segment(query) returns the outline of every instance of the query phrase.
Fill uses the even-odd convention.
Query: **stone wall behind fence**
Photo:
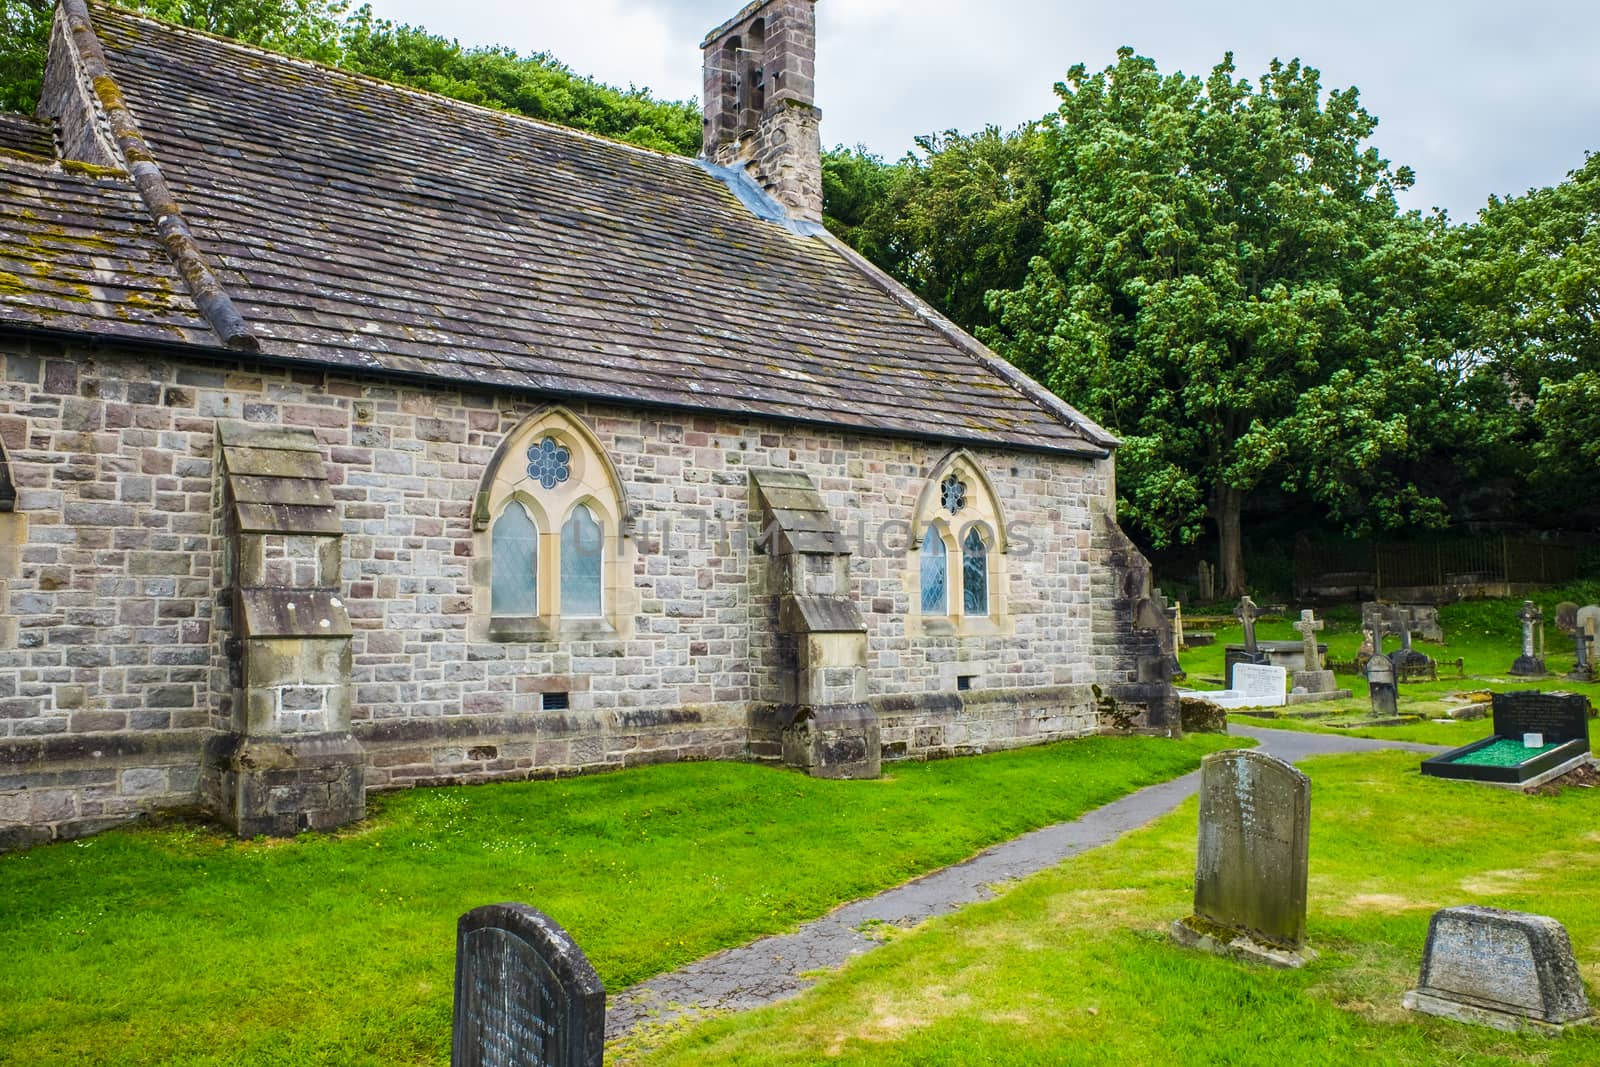
[[[676,759],[775,759],[778,749],[764,712],[776,687],[771,595],[748,504],[750,468],[796,468],[810,475],[838,524],[856,539],[849,574],[868,629],[868,691],[883,721],[886,756],[908,758],[992,749],[1091,732],[1097,725],[1091,682],[1130,682],[1138,642],[1093,620],[1090,592],[1128,548],[1095,531],[1111,487],[1111,462],[974,448],[1001,500],[1013,544],[1004,564],[1008,616],[992,635],[907,635],[907,612],[918,585],[906,564],[907,524],[929,474],[952,446],[729,418],[571,404],[610,454],[635,513],[634,612],[627,626],[552,641],[506,642],[473,639],[474,586],[488,578],[471,520],[479,480],[502,438],[543,405],[531,398],[373,381],[321,370],[248,367],[0,339],[0,435],[20,497],[0,557],[7,621],[0,644],[0,847],[93,831],[143,811],[217,802],[201,788],[205,742],[234,727],[226,642],[231,632],[216,436],[218,419],[313,428],[321,444],[343,527],[343,590],[353,628],[353,733],[367,753],[369,788],[553,775]],[[548,692],[568,693],[567,710],[543,710]]]

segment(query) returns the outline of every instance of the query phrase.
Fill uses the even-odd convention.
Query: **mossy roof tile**
[[[1102,432],[982,355],[831,243],[754,217],[723,182],[693,162],[251,49],[105,7],[93,8],[93,21],[115,81],[204,255],[265,355],[367,371],[421,374],[440,379],[1035,448],[1098,452],[1108,443]],[[0,194],[0,212],[23,206],[87,221],[73,230],[115,243],[117,279],[102,277],[58,242],[40,257],[95,294],[67,325],[215,344],[126,182],[67,177],[41,172]],[[25,280],[34,269],[25,247],[0,242],[0,270]],[[39,287],[55,301],[38,323],[57,327],[61,289]],[[23,312],[0,283],[0,320]],[[126,292],[161,295],[132,309]]]

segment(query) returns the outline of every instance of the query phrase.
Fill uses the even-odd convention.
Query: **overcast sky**
[[[1600,150],[1600,22],[1594,0],[1403,0],[1314,5],[1283,0],[1124,0],[1120,3],[1050,0],[819,0],[818,91],[824,144],[861,144],[890,159],[903,155],[916,135],[952,128],[1011,127],[1054,108],[1053,84],[1076,62],[1103,69],[1123,43],[1156,60],[1160,70],[1204,74],[1231,48],[1241,73],[1255,78],[1274,57],[1298,58],[1322,71],[1324,87],[1359,87],[1366,108],[1382,121],[1373,141],[1389,159],[1415,168],[1419,179],[1406,207],[1444,206],[1457,221],[1470,219],[1491,193],[1517,193],[1557,182],[1582,163],[1585,150]],[[613,84],[646,86],[659,97],[686,99],[700,95],[699,43],[706,31],[737,13],[744,0],[372,0],[376,13],[473,44],[503,43],[524,52],[549,51],[577,71]]]

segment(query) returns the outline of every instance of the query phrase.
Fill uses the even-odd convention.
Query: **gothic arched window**
[[[508,502],[494,525],[492,535],[492,613],[497,616],[532,617],[538,614],[537,579],[538,547],[538,529],[526,508],[520,501],[514,499]]]
[[[601,526],[587,506],[579,504],[562,528],[560,567],[561,595],[561,612],[568,617],[599,617],[602,613],[602,597],[604,540]]]
[[[974,525],[967,534],[962,545],[962,568],[963,614],[971,616],[983,616],[989,614],[988,547],[978,527]]]
[[[920,577],[921,610],[924,615],[945,615],[948,610],[948,555],[945,543],[934,525],[928,524],[921,546]]]

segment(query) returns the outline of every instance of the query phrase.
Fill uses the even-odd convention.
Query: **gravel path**
[[[993,847],[967,861],[934,872],[870,898],[849,903],[789,934],[770,937],[713,955],[633,987],[609,998],[606,1021],[607,1039],[623,1037],[644,1023],[666,1023],[709,1013],[745,1010],[798,994],[812,983],[802,974],[835,968],[881,943],[870,935],[871,924],[883,923],[906,927],[995,895],[989,887],[1043,871],[1082,851],[1103,845],[1171,811],[1198,790],[1199,771],[1146,788],[1090,812],[1074,821],[1046,827]],[[1311,756],[1396,749],[1425,753],[1445,751],[1444,747],[1233,725],[1230,734],[1257,739],[1259,749],[1293,762]]]

